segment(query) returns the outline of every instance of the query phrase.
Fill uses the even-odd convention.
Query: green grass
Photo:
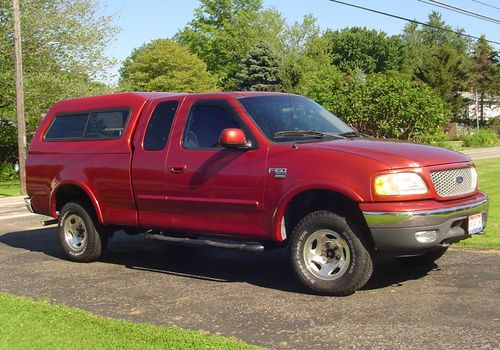
[[[459,242],[458,245],[491,248],[500,248],[500,188],[499,184],[500,174],[500,158],[495,158],[491,159],[477,160],[475,162],[479,176],[479,188],[488,194],[490,202],[489,214],[487,226],[484,235],[476,235],[469,239]]]
[[[0,197],[15,196],[21,195],[20,194],[20,187],[19,180],[0,180]]]
[[[441,141],[436,144],[436,146],[437,146],[453,150],[457,151],[464,150],[463,141],[459,140],[454,140],[456,141]]]
[[[189,331],[174,327],[159,327],[147,324],[137,324],[121,320],[115,320],[97,316],[80,310],[59,305],[54,305],[44,301],[34,301],[30,299],[13,296],[0,292],[0,349],[259,349],[232,338],[226,338],[195,331]]]

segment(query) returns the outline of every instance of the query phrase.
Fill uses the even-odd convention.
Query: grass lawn
[[[0,183],[0,197],[13,196],[21,195],[20,194],[20,189],[19,180],[1,180]]]
[[[0,293],[0,349],[169,349],[258,349],[235,339],[222,337],[194,331],[189,331],[174,327],[159,327],[147,324],[137,324],[121,320],[115,320],[94,315],[80,310],[59,305],[50,304],[44,301],[34,301],[30,299],[12,296],[4,293]]]
[[[479,188],[488,194],[490,201],[489,216],[487,226],[485,231],[485,235],[476,235],[469,239],[459,242],[457,245],[494,248],[500,248],[500,158],[494,158],[492,159],[476,160],[475,162],[479,175]]]

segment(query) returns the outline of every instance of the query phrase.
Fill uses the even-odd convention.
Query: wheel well
[[[78,186],[69,184],[63,186],[57,190],[55,198],[55,207],[57,212],[60,212],[64,205],[70,202],[77,202],[82,204],[93,211],[93,214],[97,214],[95,208],[90,198],[86,192]]]
[[[294,228],[302,218],[315,211],[322,210],[328,210],[345,217],[348,222],[353,221],[361,231],[368,245],[370,250],[374,250],[374,243],[365,220],[359,208],[358,203],[340,193],[328,190],[309,190],[296,195],[289,203],[285,212],[285,226],[288,236],[292,232]]]

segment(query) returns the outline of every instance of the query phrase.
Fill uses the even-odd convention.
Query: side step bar
[[[199,238],[177,237],[168,236],[157,234],[152,234],[147,232],[145,234],[145,238],[148,239],[165,241],[180,244],[196,246],[207,246],[223,248],[231,249],[235,249],[244,251],[259,252],[264,252],[264,246],[257,242],[248,242],[225,240],[220,240],[208,238]]]
[[[53,225],[58,223],[58,220],[56,219],[47,219],[49,220],[44,220],[41,222],[42,226],[46,226]]]

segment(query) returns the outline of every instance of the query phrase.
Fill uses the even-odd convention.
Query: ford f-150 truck
[[[41,123],[29,147],[26,170],[28,196],[25,202],[31,211],[57,218],[60,241],[68,257],[76,262],[89,262],[98,259],[115,231],[122,230],[130,234],[144,233],[147,238],[182,244],[202,245],[258,251],[282,247],[287,249],[294,275],[312,293],[332,295],[348,295],[365,284],[372,274],[374,256],[387,253],[402,261],[413,263],[431,263],[443,255],[450,244],[482,232],[487,220],[488,197],[477,189],[477,175],[474,165],[468,157],[460,153],[424,145],[379,140],[360,134],[316,103],[302,96],[274,93],[234,92],[202,94],[144,93],[123,93],[61,101],[53,106]]]

